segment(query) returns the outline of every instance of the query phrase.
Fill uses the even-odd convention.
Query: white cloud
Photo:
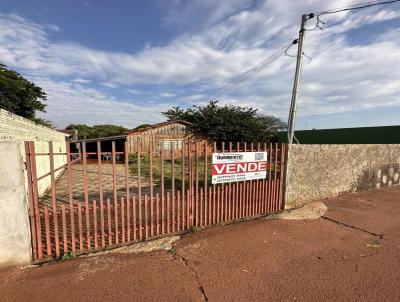
[[[40,116],[52,120],[57,127],[64,127],[72,123],[82,123],[91,125],[108,123],[125,126],[131,128],[143,123],[155,123],[164,120],[161,113],[170,107],[165,104],[160,104],[141,102],[137,100],[129,100],[119,101],[110,99],[110,97],[92,88],[86,88],[79,84],[75,84],[68,82],[57,82],[44,78],[37,78],[29,78],[44,89],[48,94],[48,100],[46,109],[47,113],[41,113]]]
[[[177,100],[186,105],[204,103],[216,87],[221,87],[240,73],[259,62],[295,37],[298,31],[300,17],[303,13],[328,9],[332,6],[328,1],[316,0],[294,1],[284,0],[250,1],[186,1],[174,0],[166,13],[165,22],[171,26],[189,27],[189,31],[180,35],[162,47],[149,44],[136,54],[117,52],[110,52],[89,48],[73,42],[52,42],[48,25],[39,25],[15,15],[0,14],[0,57],[2,62],[35,78],[41,77],[41,82],[49,93],[49,115],[61,120],[71,116],[97,123],[102,119],[107,123],[111,120],[136,124],[130,116],[125,119],[122,115],[140,109],[138,99],[117,101],[93,89],[85,88],[84,84],[97,82],[108,87],[118,87],[135,96],[144,92],[129,88],[129,85],[160,85],[168,92],[146,91],[150,100],[159,97],[171,98],[179,94]],[[374,40],[362,45],[355,44],[346,36],[350,30],[359,29],[367,25],[400,18],[399,6],[388,6],[383,9],[378,8],[325,16],[321,18],[327,23],[324,31],[310,31],[306,33],[305,53],[313,58],[309,65],[305,59],[300,90],[298,114],[302,116],[361,110],[365,108],[389,106],[400,106],[400,69],[395,67],[400,65],[400,29],[396,28],[377,35]],[[221,102],[253,106],[264,113],[277,115],[286,118],[289,105],[294,69],[294,58],[284,57],[253,78],[222,97]],[[152,104],[142,109],[138,123],[161,120],[160,111],[172,105],[165,101],[165,106]],[[335,1],[334,6],[338,8],[358,1]],[[91,102],[98,104],[93,115],[83,112],[94,107]],[[71,108],[69,99],[65,94],[73,99],[78,110]],[[196,20],[203,25],[191,27],[187,25]],[[188,83],[193,94],[187,94],[185,88]],[[309,29],[314,26],[315,18],[308,22]],[[68,83],[70,77],[76,84]],[[81,103],[88,98],[90,103]],[[63,79],[56,82],[55,77]],[[55,110],[59,107],[66,111]],[[54,102],[58,107],[51,107]]]

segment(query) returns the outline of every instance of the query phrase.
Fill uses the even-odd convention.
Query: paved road
[[[42,267],[22,270],[10,268],[0,272],[0,301],[201,301],[206,299],[210,301],[400,301],[400,188],[386,188],[370,192],[352,194],[324,201],[328,207],[328,211],[323,218],[315,220],[259,220],[211,228],[185,236],[175,244],[174,252],[161,251],[144,254],[110,254],[87,258],[75,259]]]

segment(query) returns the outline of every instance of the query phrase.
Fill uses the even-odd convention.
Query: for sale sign
[[[267,152],[238,152],[234,153],[212,153],[212,184],[225,183],[249,180],[260,179],[266,178],[267,170]]]

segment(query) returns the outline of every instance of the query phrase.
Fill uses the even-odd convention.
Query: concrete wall
[[[19,264],[26,264],[30,262],[31,256],[30,228],[27,207],[27,200],[24,173],[24,168],[23,159],[21,153],[21,143],[13,142],[0,142],[0,266]]]
[[[314,200],[322,199],[336,196],[342,193],[365,190],[382,186],[399,185],[400,163],[400,145],[387,144],[379,145],[360,144],[358,145],[288,145],[288,161],[286,183],[286,207],[289,208],[301,205]]]
[[[12,141],[16,142],[33,141],[35,142],[35,148],[37,153],[49,153],[48,142],[53,141],[53,148],[55,153],[66,152],[65,134],[44,126],[38,125],[31,121],[2,109],[0,109],[0,141]],[[38,177],[50,172],[49,156],[36,156],[37,173]],[[39,181],[38,185],[39,195],[42,195],[50,186],[51,181],[49,176]],[[55,156],[54,159],[55,169],[65,164],[66,164],[66,156]],[[22,156],[25,157],[25,152],[23,147],[21,151]],[[62,173],[62,170],[56,172],[57,176]]]

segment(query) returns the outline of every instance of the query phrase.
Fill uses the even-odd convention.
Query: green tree
[[[174,107],[163,113],[170,121],[177,120],[182,120],[192,123],[189,128],[196,137],[208,137],[215,141],[248,142],[263,142],[270,141],[278,131],[286,129],[286,124],[278,118],[271,116],[267,116],[258,114],[257,110],[250,107],[245,107],[229,105],[219,105],[217,101],[212,101],[208,104],[203,106],[194,106],[188,109],[183,109],[179,107]]]
[[[151,126],[151,124],[142,124],[138,126],[134,129],[136,130],[144,128]]]
[[[9,69],[4,64],[0,64],[0,107],[6,110],[36,122],[48,126],[52,126],[49,121],[36,117],[36,111],[45,112],[46,105],[40,100],[46,100],[47,96],[44,90],[25,78],[17,72]]]
[[[103,125],[98,125],[90,126],[83,124],[72,124],[68,126],[67,125],[66,129],[74,129],[78,130],[78,138],[81,139],[86,139],[106,137],[121,134],[128,130],[128,129],[122,126],[105,124]]]

